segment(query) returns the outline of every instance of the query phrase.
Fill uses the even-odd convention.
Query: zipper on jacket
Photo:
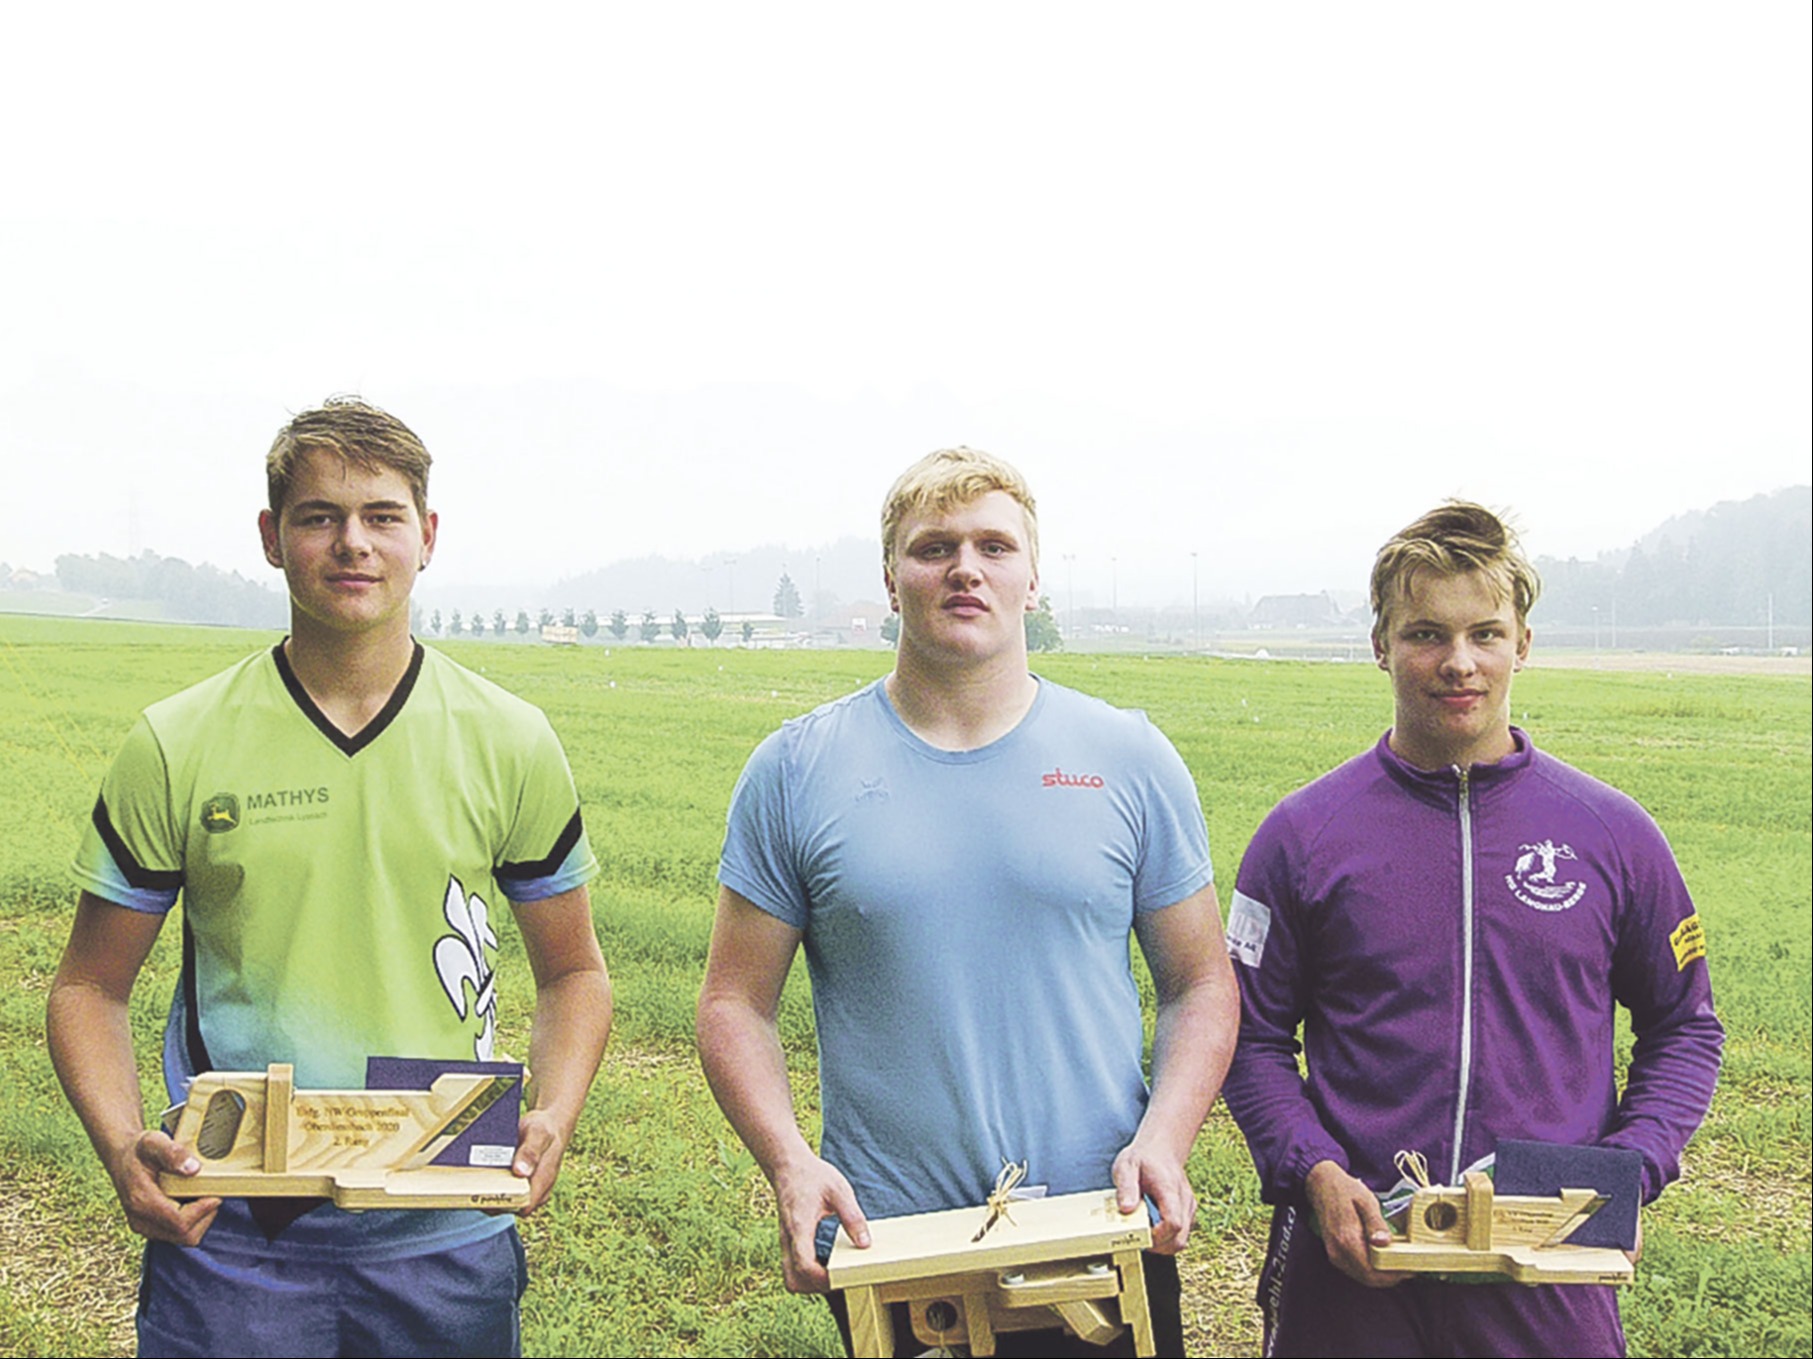
[[[1462,986],[1458,1091],[1453,1125],[1451,1163],[1448,1184],[1460,1182],[1465,1115],[1469,1097],[1471,1070],[1474,931],[1473,850],[1469,792],[1469,769],[1456,767],[1459,780],[1458,807],[1461,841],[1462,911]]]

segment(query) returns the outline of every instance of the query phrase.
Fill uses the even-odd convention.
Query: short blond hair
[[[1030,561],[1036,570],[1038,559],[1038,532],[1036,502],[1024,477],[1009,462],[979,450],[961,446],[934,451],[913,463],[893,484],[884,503],[881,521],[884,569],[891,571],[895,562],[897,533],[903,520],[912,513],[963,506],[993,491],[1004,491],[1021,506],[1026,526]]]
[[[280,516],[300,455],[315,449],[330,452],[363,471],[391,470],[399,474],[408,485],[420,516],[427,519],[427,483],[432,460],[422,441],[401,420],[356,396],[340,395],[329,397],[320,407],[299,413],[277,433],[266,458],[269,509]]]
[[[1370,580],[1370,601],[1374,618],[1372,636],[1375,646],[1386,640],[1390,606],[1407,595],[1417,575],[1427,571],[1445,577],[1478,571],[1502,598],[1512,603],[1520,627],[1527,627],[1528,616],[1541,591],[1540,578],[1524,553],[1515,530],[1505,518],[1474,502],[1450,500],[1421,516],[1392,537],[1377,553]]]

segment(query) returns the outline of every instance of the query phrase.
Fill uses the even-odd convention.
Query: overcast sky
[[[445,5],[28,6],[10,14],[0,67],[0,559],[47,570],[60,551],[154,551],[264,574],[253,531],[264,449],[287,413],[352,390],[394,410],[428,441],[444,534],[435,569],[457,580],[547,580],[642,552],[689,555],[871,532],[888,481],[922,451],[964,441],[1017,461],[1040,495],[1048,585],[1068,553],[1080,595],[1117,576],[1123,603],[1187,598],[1195,551],[1204,594],[1359,587],[1376,544],[1439,497],[1459,493],[1518,510],[1534,551],[1586,555],[1625,544],[1670,514],[1809,478],[1809,10],[1807,5],[998,5],[613,5],[471,10]]]

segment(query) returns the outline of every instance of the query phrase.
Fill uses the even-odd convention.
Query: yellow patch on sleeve
[[[1696,912],[1680,922],[1669,937],[1677,963],[1677,971],[1683,970],[1690,962],[1704,957],[1707,951],[1702,921]]]

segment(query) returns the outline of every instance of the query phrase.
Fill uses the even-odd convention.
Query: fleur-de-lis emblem
[[[475,1059],[482,1061],[492,1060],[495,1035],[496,987],[494,970],[487,962],[486,948],[495,951],[499,941],[488,923],[486,902],[476,894],[468,896],[458,876],[450,876],[444,904],[444,916],[455,933],[441,937],[434,946],[434,962],[441,982],[457,1014],[464,1021],[469,1015],[483,1017],[483,1029],[474,1042]],[[465,989],[470,986],[473,998],[468,1006]]]

